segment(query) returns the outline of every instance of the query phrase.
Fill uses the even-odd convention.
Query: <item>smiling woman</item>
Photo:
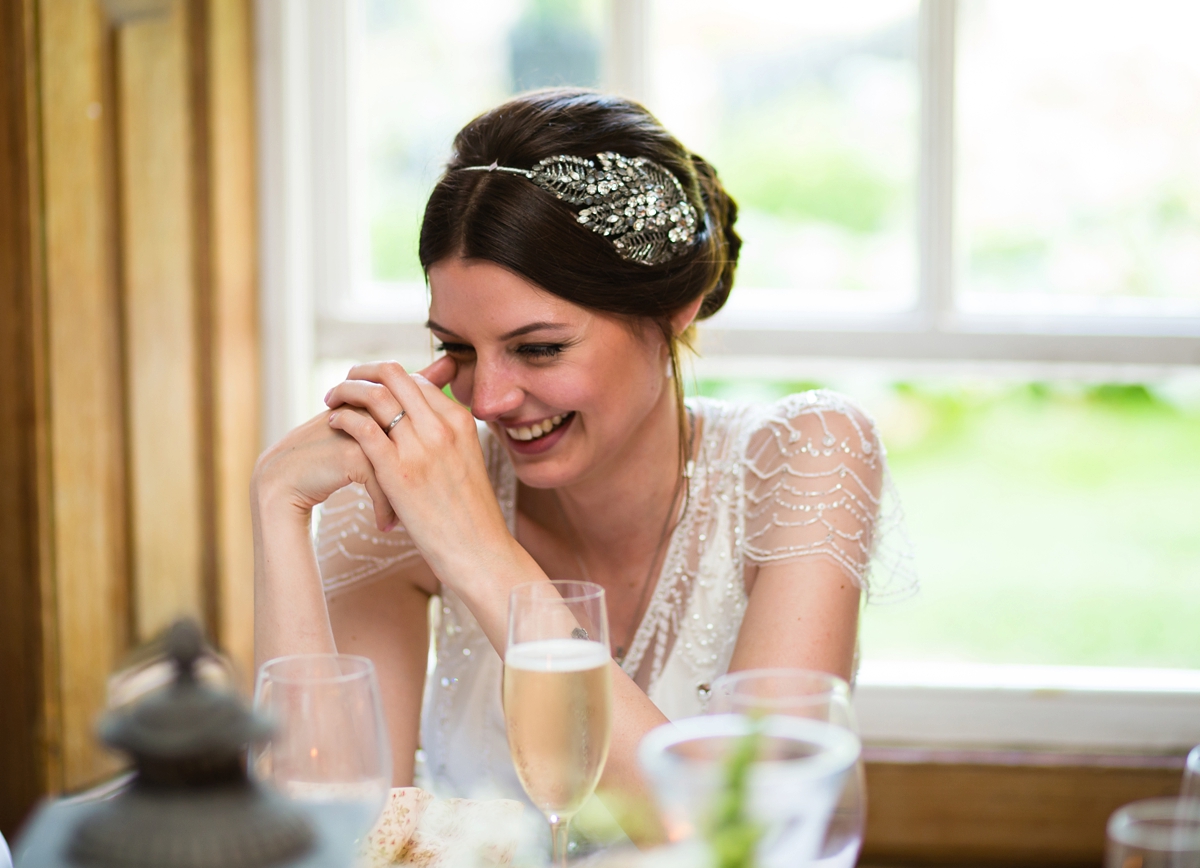
[[[499,690],[509,591],[516,585],[556,578],[585,579],[606,588],[612,642],[613,742],[601,787],[638,793],[635,745],[658,722],[703,711],[712,680],[728,670],[787,665],[853,676],[860,598],[911,589],[912,579],[881,443],[870,419],[848,400],[831,392],[808,392],[761,405],[684,398],[674,370],[695,320],[716,313],[730,293],[740,242],[733,228],[737,210],[711,167],[680,144],[639,104],[586,91],[542,91],[516,98],[467,124],[427,207],[420,252],[430,289],[429,327],[445,355],[413,376],[394,363],[359,365],[325,397],[329,410],[294,430],[260,458],[254,482],[257,551],[256,624],[259,657],[336,649],[371,656],[380,672],[400,783],[410,782],[419,734],[435,790],[460,797],[486,791],[524,798],[507,752]],[[435,668],[424,695],[428,600],[439,596]],[[315,559],[308,539],[311,510],[324,503]]]

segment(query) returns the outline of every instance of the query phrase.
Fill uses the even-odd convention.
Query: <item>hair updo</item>
[[[673,364],[678,371],[678,344],[691,336],[673,334],[669,317],[700,298],[699,320],[713,315],[724,305],[732,286],[741,240],[734,228],[738,209],[710,165],[674,138],[644,106],[625,98],[578,89],[553,89],[522,94],[474,119],[454,138],[452,159],[428,199],[420,234],[419,257],[424,270],[450,257],[490,260],[555,295],[587,309],[655,323],[666,339]],[[624,260],[609,239],[578,223],[571,207],[518,174],[457,170],[493,164],[527,170],[543,158],[563,155],[593,158],[602,151],[647,158],[670,170],[700,217],[692,247],[657,266]],[[681,376],[674,377],[677,400],[682,405]]]

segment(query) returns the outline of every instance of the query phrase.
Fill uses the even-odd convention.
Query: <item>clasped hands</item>
[[[306,520],[312,509],[346,484],[362,483],[372,500],[377,528],[384,532],[402,523],[415,545],[443,581],[456,572],[453,561],[472,545],[486,545],[497,534],[508,536],[507,528],[491,487],[472,414],[441,391],[457,372],[455,360],[444,356],[413,376],[395,362],[379,362],[353,366],[344,381],[329,391],[324,400],[330,409],[296,428],[260,457],[256,473],[258,487],[269,488]],[[386,430],[403,410],[403,419]]]

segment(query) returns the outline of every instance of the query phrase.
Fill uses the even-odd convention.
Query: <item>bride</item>
[[[730,293],[741,242],[734,228],[736,208],[711,166],[677,142],[640,104],[592,92],[558,90],[522,95],[472,120],[455,138],[453,156],[427,203],[418,252],[430,286],[429,323],[442,355],[417,375],[391,362],[358,365],[325,397],[329,410],[298,427],[260,457],[252,484],[256,561],[256,647],[258,658],[335,650],[369,656],[379,669],[399,786],[412,783],[416,748],[424,747],[428,782],[442,795],[521,795],[504,736],[500,689],[509,589],[553,577],[591,580],[607,590],[613,648],[614,736],[602,787],[638,790],[635,750],[645,732],[667,720],[702,712],[712,680],[729,669],[800,667],[853,676],[860,599],[910,584],[904,555],[888,546],[900,513],[893,507],[883,448],[871,419],[842,395],[817,390],[763,405],[683,398],[678,364],[699,320],[717,313]],[[436,668],[426,680],[430,628],[435,632]],[[315,553],[309,522],[322,504]]]

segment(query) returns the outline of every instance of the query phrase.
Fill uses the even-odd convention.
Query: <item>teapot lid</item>
[[[237,756],[246,745],[270,735],[274,727],[269,722],[247,710],[233,693],[219,691],[203,683],[196,675],[196,663],[207,651],[198,625],[192,619],[180,619],[169,628],[165,641],[167,656],[173,660],[176,670],[174,680],[166,687],[153,693],[131,707],[111,711],[100,721],[99,734],[103,742],[113,748],[140,758],[164,760],[208,757],[213,759]]]

